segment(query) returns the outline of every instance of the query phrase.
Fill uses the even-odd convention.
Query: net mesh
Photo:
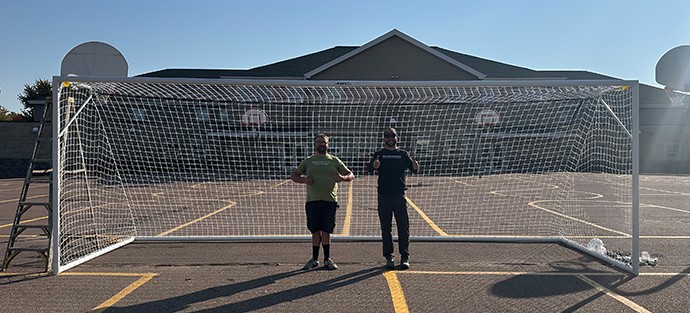
[[[59,229],[58,244],[60,264],[69,264],[133,237],[190,238],[297,237],[308,236],[304,214],[305,186],[291,182],[289,176],[301,160],[313,153],[314,135],[326,132],[331,138],[330,153],[339,157],[358,177],[352,182],[339,184],[336,237],[379,237],[380,231],[376,206],[376,174],[365,171],[372,153],[381,148],[383,129],[394,126],[400,134],[399,145],[420,162],[420,172],[407,178],[411,236],[430,238],[564,238],[585,246],[594,238],[602,238],[610,251],[631,252],[632,140],[633,92],[626,86],[613,85],[465,86],[371,86],[360,84],[303,85],[245,84],[235,82],[191,83],[136,80],[130,81],[64,82],[59,89],[58,143],[59,167]]]
[[[664,89],[670,101],[672,106],[680,106],[685,105],[685,99],[688,93],[676,90],[669,87],[665,87]]]

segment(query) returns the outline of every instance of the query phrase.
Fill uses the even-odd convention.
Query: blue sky
[[[25,84],[59,74],[61,60],[70,49],[86,41],[102,41],[116,47],[128,60],[130,76],[166,68],[202,68],[247,69],[338,46],[359,46],[395,28],[426,44],[497,61],[538,70],[585,70],[657,86],[654,77],[655,64],[664,53],[674,47],[690,43],[690,0],[659,1],[623,0],[576,0],[388,1],[357,0],[341,1],[263,1],[259,0],[233,1],[124,0],[116,1],[61,1],[3,0],[0,4],[0,105],[18,113],[22,107],[17,99]]]

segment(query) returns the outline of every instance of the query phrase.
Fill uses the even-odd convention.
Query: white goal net
[[[376,208],[376,175],[365,170],[372,153],[381,148],[384,128],[395,127],[400,135],[399,145],[420,162],[420,172],[409,176],[407,196],[412,239],[519,241],[560,241],[636,272],[637,233],[635,153],[637,82],[619,81],[574,82],[491,82],[433,85],[429,82],[382,83],[370,82],[314,82],[205,80],[193,81],[133,78],[119,80],[55,77],[57,105],[55,110],[56,172],[52,271],[60,272],[136,239],[205,240],[276,240],[309,238],[304,213],[305,187],[288,179],[301,160],[313,153],[314,135],[324,132],[331,137],[330,153],[339,157],[357,176],[353,182],[340,184],[335,239],[376,240],[381,235]]]

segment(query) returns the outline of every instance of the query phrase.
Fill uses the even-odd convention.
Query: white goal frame
[[[639,273],[639,116],[639,81],[623,80],[529,80],[507,81],[407,81],[403,82],[371,81],[310,81],[274,80],[205,79],[147,78],[138,77],[129,78],[62,76],[54,76],[53,81],[53,99],[58,99],[53,108],[53,168],[52,201],[53,205],[50,262],[50,269],[55,275],[134,241],[157,241],[161,240],[184,241],[267,241],[308,240],[310,236],[257,236],[209,237],[151,236],[133,236],[107,248],[87,255],[67,264],[61,264],[60,236],[61,232],[61,218],[60,214],[61,190],[59,175],[61,160],[60,146],[61,126],[61,108],[59,104],[59,88],[64,83],[116,82],[131,83],[179,83],[219,85],[276,86],[309,86],[318,87],[341,86],[392,87],[551,87],[574,86],[623,86],[630,89],[632,96],[632,126],[628,133],[631,139],[632,168],[630,180],[632,189],[630,199],[631,251],[629,251],[629,262],[625,262],[593,252],[586,247],[561,237],[535,238],[516,236],[488,237],[454,236],[441,237],[413,236],[413,241],[461,241],[522,242],[544,242],[559,243],[599,259],[606,263],[635,275]],[[380,240],[380,236],[350,236],[340,237],[336,236],[333,240],[374,241]],[[262,122],[264,117],[253,118],[250,122]]]

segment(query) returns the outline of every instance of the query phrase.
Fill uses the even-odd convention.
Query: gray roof
[[[231,77],[254,78],[305,79],[305,74],[354,50],[360,48],[355,46],[337,46],[332,48],[294,58],[245,70],[227,69],[165,69],[138,75],[140,77],[173,77],[196,78],[227,78]],[[504,79],[557,78],[561,76],[549,72],[537,71],[477,57],[437,47],[429,47],[486,75],[486,79]]]
[[[271,78],[294,79],[304,79],[304,74],[349,52],[358,47],[352,47],[338,46],[332,48],[286,60],[246,70],[218,69],[166,69],[138,75],[140,77],[173,77],[196,78],[226,78],[230,77],[253,78]]]
[[[140,77],[213,78],[271,79],[287,79],[302,80],[309,79],[314,74],[325,70],[343,60],[352,57],[390,37],[396,36],[426,51],[430,54],[447,61],[452,66],[456,66],[475,74],[478,79],[494,80],[517,79],[574,79],[583,80],[606,79],[617,79],[612,77],[586,71],[552,71],[534,70],[474,56],[433,46],[428,46],[395,29],[361,46],[339,46],[305,55],[245,70],[235,69],[181,69],[177,68],[165,69],[138,75]]]

